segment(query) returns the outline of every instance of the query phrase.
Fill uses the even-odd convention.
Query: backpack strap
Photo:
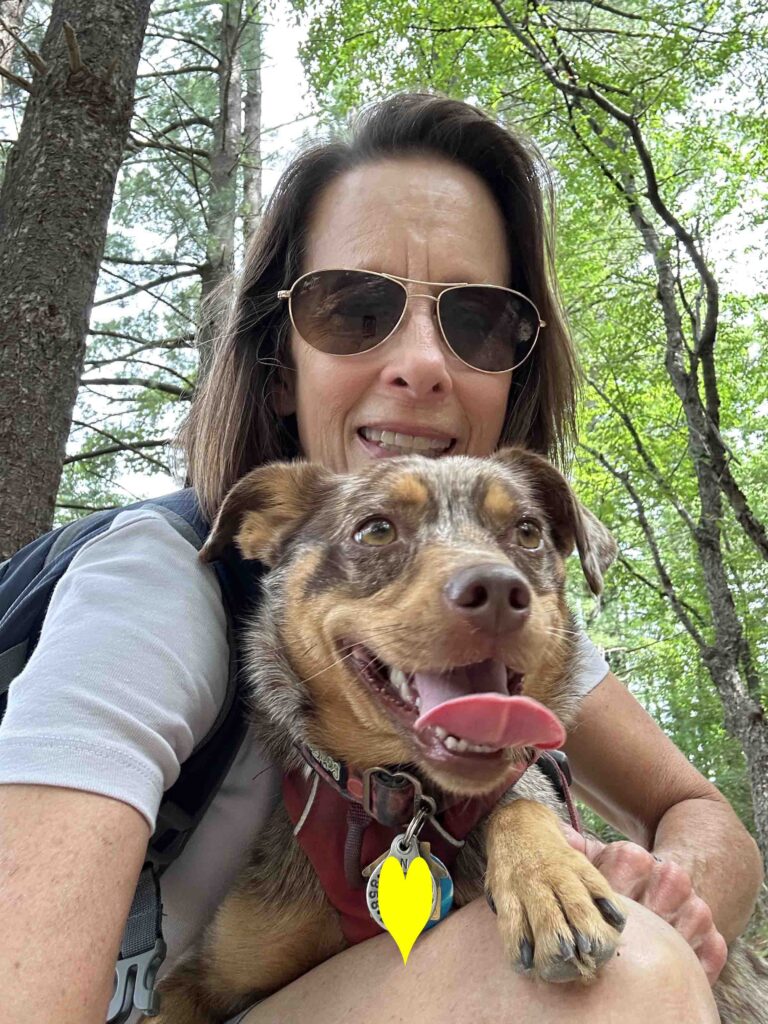
[[[235,633],[239,617],[258,594],[260,564],[244,562],[233,548],[212,564],[219,582],[226,618],[229,660],[226,696],[210,729],[182,765],[179,777],[163,796],[127,922],[116,967],[115,989],[108,1013],[108,1024],[122,1024],[136,1008],[150,1014],[157,1011],[157,996],[154,991],[154,979],[167,950],[162,935],[162,907],[159,878],[181,852],[218,791],[239,750],[247,729],[238,694],[239,664]],[[40,537],[0,565],[0,718],[4,711],[8,686],[23,668],[36,645],[53,589],[85,542],[106,531],[120,511],[152,507],[181,535],[199,551],[211,528],[201,512],[195,491],[189,487],[166,496],[92,514]]]
[[[135,1008],[151,1015],[158,1012],[159,998],[153,987],[157,971],[165,958],[166,948],[162,933],[162,906],[159,879],[168,866],[178,857],[216,795],[241,746],[248,727],[239,698],[238,681],[240,666],[235,631],[239,617],[255,597],[259,574],[255,563],[246,564],[232,548],[212,564],[219,581],[226,616],[229,662],[227,691],[217,716],[207,734],[184,763],[177,782],[165,793],[158,812],[155,830],[149,842],[147,854],[126,924],[115,974],[115,989],[108,1011],[107,1024],[124,1024]],[[161,512],[198,550],[208,535],[209,527],[200,512],[192,489],[146,504]]]

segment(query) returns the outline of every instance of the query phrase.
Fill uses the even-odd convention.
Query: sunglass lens
[[[496,372],[512,369],[525,359],[533,347],[538,333],[539,318],[533,305],[524,298],[504,290],[481,285],[475,286],[455,287],[443,293],[440,299],[440,318],[447,338],[456,355],[470,365],[481,370]]]
[[[383,341],[394,329],[404,309],[405,290],[396,282],[361,271],[343,271],[328,270],[309,274],[299,281],[292,294],[291,309],[295,325],[302,338],[316,350],[335,355],[351,355],[366,351]]]

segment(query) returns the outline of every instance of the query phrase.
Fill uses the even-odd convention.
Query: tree
[[[148,26],[139,77],[140,96],[117,187],[112,222],[91,327],[83,381],[58,503],[59,515],[123,503],[125,470],[169,474],[175,467],[167,444],[192,396],[212,341],[212,327],[202,309],[226,282],[226,275],[260,218],[262,153],[261,96],[261,9],[246,0],[188,2],[155,10]]]
[[[8,158],[0,199],[0,321],[3,332],[0,361],[3,396],[0,411],[0,463],[4,485],[0,494],[0,558],[50,527],[84,354],[86,331],[105,239],[114,186],[130,124],[137,67],[151,0],[56,0],[40,54],[32,59],[34,70],[20,135]]]
[[[759,844],[768,857],[768,736],[764,708],[768,698],[764,596],[768,553],[765,457],[751,450],[745,428],[766,422],[765,380],[744,374],[749,343],[759,345],[766,328],[740,323],[746,309],[757,315],[765,307],[764,293],[751,298],[723,287],[724,269],[710,254],[728,219],[748,214],[765,171],[765,127],[758,110],[766,91],[764,16],[732,1],[605,5],[601,0],[512,0],[455,4],[388,1],[367,12],[352,0],[332,4],[301,4],[314,15],[304,61],[317,92],[337,111],[395,87],[431,86],[461,97],[474,97],[504,120],[528,127],[545,148],[561,186],[561,269],[571,322],[584,351],[588,382],[577,473],[623,544],[622,566],[608,600],[616,609],[628,590],[636,602],[613,614],[606,640],[613,647],[657,644],[673,623],[678,656],[684,651],[690,677],[703,666],[718,696],[727,733],[745,756]],[[658,624],[636,615],[642,606],[660,617]],[[747,68],[759,68],[746,91],[741,84]]]

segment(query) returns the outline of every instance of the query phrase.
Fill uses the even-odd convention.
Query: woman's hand
[[[607,844],[580,835],[571,826],[563,824],[562,828],[570,845],[586,855],[591,862],[608,880],[616,892],[644,905],[673,926],[686,940],[697,955],[711,986],[715,983],[726,961],[728,953],[726,942],[715,926],[710,908],[695,892],[689,875],[684,868],[670,860],[663,860],[631,841],[620,841]]]

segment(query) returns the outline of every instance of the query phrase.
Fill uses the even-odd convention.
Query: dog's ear
[[[566,478],[553,466],[541,456],[520,448],[505,448],[495,454],[495,459],[514,471],[522,471],[527,481],[533,485],[537,499],[548,512],[556,546],[564,558],[571,554],[575,545],[580,558],[583,571],[592,592],[598,596],[603,590],[603,575],[616,557],[617,546],[612,536],[603,524],[577,500]]]
[[[218,512],[210,534],[200,553],[201,560],[209,562],[219,558],[227,544],[234,542],[244,557],[261,561],[267,565],[273,565],[286,538],[304,518],[314,511],[334,482],[334,475],[319,465],[302,461],[271,463],[251,471],[233,486],[226,496]]]

